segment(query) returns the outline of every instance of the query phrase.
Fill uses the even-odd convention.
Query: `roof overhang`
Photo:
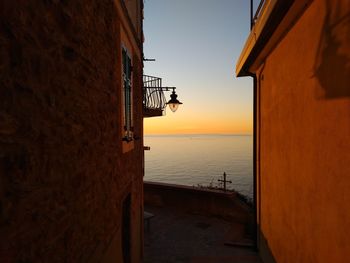
[[[299,17],[313,0],[266,0],[259,15],[257,20],[250,33],[236,65],[236,77],[249,76],[255,73],[265,59],[274,48],[277,45]]]

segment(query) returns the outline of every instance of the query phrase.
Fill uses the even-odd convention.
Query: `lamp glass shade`
[[[170,108],[172,112],[174,112],[178,109],[179,103],[168,103],[169,107]]]
[[[172,112],[175,112],[178,108],[179,105],[182,104],[181,102],[177,100],[177,96],[174,90],[173,90],[172,94],[170,96],[171,98],[167,103]]]

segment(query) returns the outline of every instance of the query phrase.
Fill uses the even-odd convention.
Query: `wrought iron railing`
[[[162,84],[162,79],[158,77],[143,75],[143,106],[145,110],[163,110],[166,106],[166,102],[167,102],[163,91]]]
[[[254,0],[251,0],[251,29],[253,28],[261,12],[262,8],[264,5],[266,1],[267,0],[260,0],[260,2],[256,10],[254,15],[253,16],[254,10],[253,12],[254,8],[253,6]]]

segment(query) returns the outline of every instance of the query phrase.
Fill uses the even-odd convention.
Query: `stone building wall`
[[[120,3],[108,0],[90,1],[56,1],[52,0],[38,1],[15,1],[3,1],[0,5],[0,237],[0,262],[34,262],[88,262],[97,261],[108,262],[108,256],[116,262],[121,262],[121,210],[123,198],[131,191],[132,261],[138,262],[142,248],[142,164],[143,158],[142,143],[142,59],[135,59],[134,88],[134,104],[135,134],[139,138],[134,143],[134,149],[123,155],[121,133],[121,50],[120,30],[122,21]],[[135,53],[139,54],[141,50],[135,49]]]

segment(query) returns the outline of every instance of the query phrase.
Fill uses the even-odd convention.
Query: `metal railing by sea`
[[[254,14],[254,0],[251,0],[251,29],[252,29],[256,22],[261,12],[262,8],[264,5],[266,1],[267,0],[260,0],[259,4]]]

